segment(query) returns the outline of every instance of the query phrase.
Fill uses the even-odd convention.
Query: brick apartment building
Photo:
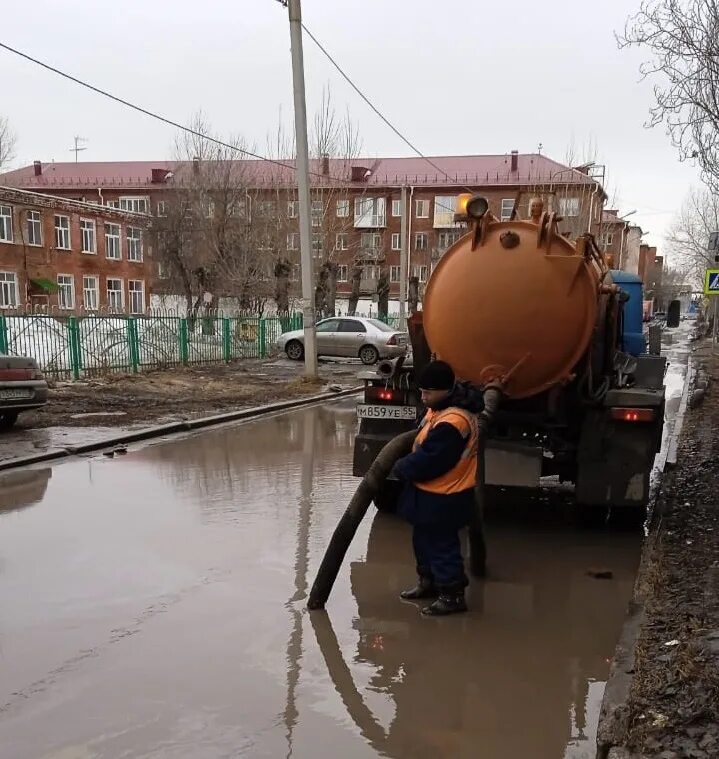
[[[390,158],[345,160],[325,158],[311,161],[313,254],[318,264],[329,260],[337,265],[337,295],[348,296],[353,267],[362,266],[360,292],[365,295],[374,293],[382,269],[389,276],[391,297],[399,292],[402,203],[402,188],[406,188],[408,235],[408,274],[423,283],[443,253],[462,234],[452,218],[458,193],[470,191],[483,194],[488,199],[491,212],[501,219],[509,218],[516,203],[518,216],[526,218],[530,197],[543,196],[547,210],[556,210],[564,219],[559,228],[572,237],[586,231],[600,232],[605,194],[600,182],[590,175],[590,167],[569,168],[541,154],[520,154],[516,150],[506,155],[484,155],[431,158],[437,169],[420,158]],[[123,212],[138,212],[164,216],[174,194],[199,167],[199,162],[36,163],[1,176],[1,184],[48,193],[81,202],[95,202]],[[249,219],[270,216],[277,220],[279,244],[267,245],[268,273],[280,255],[292,264],[292,279],[297,281],[300,263],[298,216],[294,171],[264,161],[237,161],[247,186],[247,208],[243,209]],[[163,281],[157,281],[156,291],[163,291]]]
[[[150,217],[145,214],[9,187],[0,187],[0,312],[38,310],[70,315],[86,312],[127,312],[140,314],[146,311],[153,278],[148,236]]]

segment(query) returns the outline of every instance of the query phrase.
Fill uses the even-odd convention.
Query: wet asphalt
[[[355,423],[354,400],[348,400],[144,445],[110,460],[101,455],[0,475],[0,755],[5,759],[78,759],[128,757],[455,757],[576,759],[594,756],[594,733],[609,663],[622,625],[639,558],[641,534],[611,529],[579,530],[553,496],[511,504],[489,524],[489,577],[470,586],[468,615],[444,619],[423,619],[416,604],[399,602],[396,594],[414,580],[409,528],[394,517],[366,518],[355,539],[325,612],[306,612],[305,598],[331,532],[358,482],[350,474]],[[586,570],[599,567],[611,571],[611,579],[594,579]],[[675,350],[675,372],[687,354],[683,342]],[[681,384],[670,379],[670,396]]]

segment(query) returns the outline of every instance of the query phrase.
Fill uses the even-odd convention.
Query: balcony
[[[357,252],[357,258],[362,261],[369,261],[380,262],[385,260],[385,254],[383,248],[369,247],[361,247]]]

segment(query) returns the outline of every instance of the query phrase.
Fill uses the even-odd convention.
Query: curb
[[[142,441],[171,434],[175,434],[217,426],[230,422],[255,419],[272,414],[356,394],[362,390],[362,385],[350,389],[316,395],[223,413],[216,415],[152,426],[116,435],[91,443],[64,447],[38,454],[0,462],[0,471],[23,467],[102,450],[117,445]]]
[[[687,373],[682,395],[680,402],[671,436],[667,448],[667,452],[665,462],[665,466],[672,468],[677,465],[678,443],[689,402],[690,391],[693,387],[696,373],[696,365],[692,357],[689,357],[688,364]]]
[[[636,593],[649,556],[653,549],[648,539],[654,532],[650,532],[643,544],[633,593],[613,656],[603,696],[597,728],[597,759],[636,759],[635,755],[621,746],[629,728],[628,721],[627,704],[634,676],[636,646],[645,620],[644,602]],[[679,441],[697,372],[696,361],[689,356],[686,376],[679,407],[669,437],[664,458],[657,467],[660,479],[666,469],[676,467]],[[654,500],[658,497],[661,486],[660,480],[652,496]]]

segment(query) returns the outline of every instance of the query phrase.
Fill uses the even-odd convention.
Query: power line
[[[91,91],[142,114],[199,138],[236,152],[295,172],[297,167],[288,163],[261,155],[205,134],[164,116],[111,93],[61,70],[20,50],[16,49],[0,41],[0,47],[55,74]],[[439,172],[454,183],[454,179],[409,143],[366,98],[355,86],[359,93],[379,116],[416,152]],[[350,180],[310,170],[310,174],[327,182],[331,181],[341,185],[354,186]],[[316,44],[329,56],[316,39],[305,27],[307,32]],[[441,205],[444,210],[453,211],[454,209]]]
[[[175,121],[106,91],[12,47],[0,41],[0,47],[59,76],[64,78],[89,90],[136,111],[180,130],[228,149],[259,160],[293,171],[297,170],[294,165],[275,159],[269,158],[205,134],[179,123]],[[331,180],[340,183],[348,184],[347,180],[312,171],[309,173],[313,175],[319,177],[326,181]]]
[[[359,88],[322,44],[307,27],[303,22],[301,26],[310,38],[345,80],[378,117],[414,152],[437,171],[444,176],[454,184],[455,180],[445,171],[424,154],[390,122]],[[465,187],[468,191],[473,192],[469,188]]]

